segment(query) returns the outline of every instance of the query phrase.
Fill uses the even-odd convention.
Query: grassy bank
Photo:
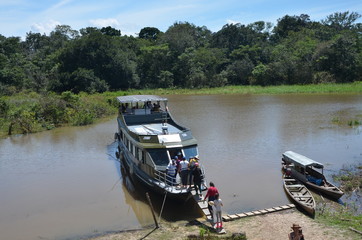
[[[362,164],[358,164],[356,165],[344,166],[337,174],[333,175],[333,179],[338,182],[339,182],[341,186],[341,190],[345,192],[346,200],[344,204],[337,203],[323,198],[318,195],[314,196],[317,202],[317,221],[321,222],[327,225],[336,226],[343,229],[352,231],[355,230],[362,232],[362,215],[360,214],[362,210],[361,202],[362,174]],[[362,238],[362,235],[359,236]]]
[[[0,137],[4,137],[10,135],[32,133],[48,130],[58,127],[65,126],[78,126],[91,124],[100,119],[115,114],[117,110],[115,100],[99,94],[90,95],[86,94],[74,94],[69,92],[65,92],[59,95],[54,93],[40,94],[32,92],[28,93],[21,93],[16,95],[0,98]]]
[[[343,84],[317,84],[305,85],[290,85],[270,86],[266,87],[258,86],[228,86],[216,88],[188,89],[150,89],[136,90],[122,91],[110,93],[106,94],[110,96],[134,94],[154,94],[158,95],[179,94],[188,94],[192,95],[197,94],[203,95],[201,94],[297,94],[304,93],[308,94],[317,93],[362,93],[362,82],[353,82],[355,83]]]
[[[198,95],[213,94],[312,94],[316,93],[321,94],[335,93],[342,94],[362,94],[362,82],[356,82],[347,84],[332,84],[276,86],[263,87],[259,86],[228,86],[220,88],[186,89],[147,89],[139,90],[131,89],[127,91],[107,92],[100,94],[74,94],[70,92],[65,92],[61,94],[49,93],[42,94],[31,92],[25,92],[10,96],[6,96],[0,97],[0,137],[16,134],[22,134],[38,132],[62,126],[75,126],[91,124],[98,119],[112,115],[116,113],[116,104],[115,97],[124,95],[141,94],[169,95],[186,94]],[[356,120],[351,124],[357,124]],[[359,118],[357,123],[361,124]]]

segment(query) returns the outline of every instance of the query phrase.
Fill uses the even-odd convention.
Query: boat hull
[[[162,185],[163,184],[152,178],[149,176],[139,168],[138,167],[127,155],[125,151],[121,147],[121,151],[119,155],[120,161],[122,165],[121,167],[123,167],[131,178],[132,181],[137,182],[141,184],[147,189],[153,192],[161,195],[165,195],[167,192],[167,199],[170,199],[182,202],[185,202],[192,197],[192,196],[191,192],[190,192],[185,189],[183,191],[171,192],[173,191],[168,191],[160,185]]]
[[[300,184],[297,180],[289,178],[283,178],[283,186],[286,193],[290,200],[292,200],[295,204],[301,208],[312,217],[316,216],[315,215],[315,210],[316,204],[314,199],[312,195],[304,185]]]
[[[319,186],[310,182],[307,181],[303,183],[309,188],[327,197],[332,199],[337,200],[342,197],[344,193],[337,188],[337,187],[332,184],[328,182],[325,183],[330,187],[327,187]]]

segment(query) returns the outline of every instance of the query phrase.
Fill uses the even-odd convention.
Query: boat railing
[[[164,172],[158,170],[154,170],[155,179],[156,179],[160,182],[165,184],[165,188],[166,186],[170,186],[172,187],[176,186],[176,177],[170,177]]]
[[[166,174],[167,173],[162,171],[156,170],[154,170],[154,174],[155,178],[156,179],[160,182],[165,184],[165,187],[175,187],[179,184],[175,175],[175,177],[171,177]],[[204,168],[201,165],[202,178],[203,180],[201,181],[205,184],[206,184],[207,182]],[[206,190],[206,185],[203,186]],[[186,179],[189,180],[189,177]],[[189,185],[192,185],[190,182]]]

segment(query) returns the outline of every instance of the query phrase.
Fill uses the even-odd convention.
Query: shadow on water
[[[137,205],[133,204],[135,200],[143,202],[144,204],[148,205],[148,201],[146,197],[146,193],[148,192],[151,200],[152,205],[158,217],[161,215],[161,218],[167,221],[192,220],[198,218],[202,216],[199,211],[198,205],[191,199],[185,202],[180,202],[167,198],[167,196],[158,194],[153,192],[146,188],[139,182],[135,179],[131,179],[130,175],[128,173],[120,163],[120,172],[122,179],[123,189],[128,192],[126,202],[131,205],[138,218],[143,218],[138,215],[142,215],[144,210],[151,211],[150,209],[137,209]]]
[[[120,179],[115,183],[114,187],[117,187],[120,180],[122,183],[122,187],[125,197],[125,203],[131,206],[137,218],[141,224],[146,222],[144,217],[145,213],[148,215],[152,213],[147,199],[146,194],[148,191],[158,222],[160,217],[165,220],[170,222],[184,220],[190,221],[203,216],[196,202],[192,198],[185,202],[181,202],[166,198],[167,196],[152,192],[141,184],[137,179],[131,177],[120,161],[115,156],[117,146],[116,141],[110,145],[108,145],[107,150],[110,160],[115,160],[116,164],[115,165],[119,171]],[[144,204],[139,204],[140,202]]]

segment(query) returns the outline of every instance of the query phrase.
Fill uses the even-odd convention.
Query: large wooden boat
[[[177,186],[174,179],[170,179],[166,174],[167,167],[175,156],[182,157],[188,159],[199,155],[197,141],[192,135],[191,130],[177,123],[172,117],[167,106],[168,99],[163,97],[151,95],[132,95],[117,97],[119,104],[119,113],[117,118],[118,126],[118,132],[114,135],[118,141],[118,150],[116,154],[120,159],[123,166],[129,173],[132,179],[138,181],[151,190],[163,194],[167,194],[167,198],[173,198],[179,200],[186,200],[191,197],[190,189]],[[203,169],[200,163],[203,173]]]
[[[282,159],[284,166],[290,168],[291,172],[291,176],[304,183],[307,187],[328,197],[336,200],[340,198],[344,193],[337,187],[328,181],[325,177],[323,173],[324,165],[304,156],[299,154],[292,151],[288,151],[283,154]]]
[[[284,189],[290,199],[298,206],[306,211],[310,216],[314,217],[315,213],[316,204],[314,199],[312,195],[309,191],[305,186],[295,179],[291,178],[283,177],[283,183]]]

